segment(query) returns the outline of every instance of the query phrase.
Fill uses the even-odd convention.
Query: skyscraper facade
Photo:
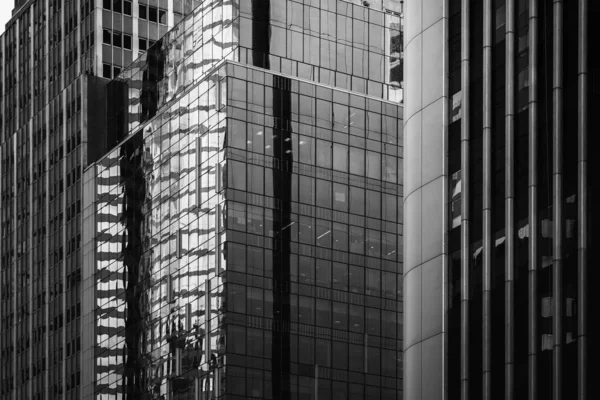
[[[16,1],[13,15],[0,39],[0,127],[1,165],[0,223],[2,235],[0,244],[0,399],[80,398],[81,296],[81,174],[88,161],[87,142],[104,135],[104,91],[101,77],[112,78],[153,41],[162,36],[193,7],[195,1],[183,0],[80,0]]]
[[[339,1],[206,1],[108,85],[110,100],[106,153],[84,172],[83,259],[84,369],[84,398],[271,399],[313,398],[392,399],[402,398],[402,301],[402,185],[401,30],[400,3],[375,6]]]
[[[599,188],[593,177],[598,168],[589,146],[595,122],[589,111],[598,109],[600,69],[590,52],[600,10],[596,3],[585,1],[505,0],[472,1],[468,0],[430,1],[406,1],[406,29],[405,218],[405,397],[412,399],[591,399],[600,396],[590,373],[599,348],[593,339],[598,333],[592,322],[594,297],[591,293],[598,279],[588,251],[598,240],[592,229],[599,216],[592,208]]]

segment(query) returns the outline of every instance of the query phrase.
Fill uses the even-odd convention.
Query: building
[[[462,0],[406,1],[405,194],[404,203],[406,219],[404,276],[405,292],[405,397],[412,399],[599,399],[600,395],[590,373],[598,352],[598,331],[592,321],[594,284],[598,281],[589,250],[598,240],[591,227],[598,223],[598,213],[592,209],[599,188],[593,177],[599,166],[589,149],[594,125],[591,112],[598,109],[600,73],[598,62],[592,58],[590,38],[597,37],[598,3],[589,1],[504,0],[472,1]]]
[[[402,163],[401,50],[400,2],[367,7],[363,2],[213,1],[203,3],[107,86],[110,97],[108,131],[105,153],[84,172],[83,251],[83,377],[92,384],[83,388],[83,398],[272,399],[315,398],[397,399],[402,397],[402,258]]]
[[[88,161],[88,141],[105,135],[104,116],[99,113],[104,103],[103,77],[111,78],[127,65],[193,8],[194,2],[189,0],[103,0],[66,1],[62,0],[18,0],[4,32],[0,37],[0,149],[1,154],[0,175],[1,186],[0,207],[0,366],[0,399],[80,398],[81,300],[81,174]]]

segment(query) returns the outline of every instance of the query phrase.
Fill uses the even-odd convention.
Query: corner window
[[[103,43],[108,45],[112,44],[112,39],[111,41],[112,36],[111,31],[106,29],[104,29],[103,32]]]

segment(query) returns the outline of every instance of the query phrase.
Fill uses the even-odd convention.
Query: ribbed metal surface
[[[514,271],[515,253],[514,244],[515,240],[514,211],[515,206],[514,195],[515,178],[514,173],[514,158],[515,90],[515,0],[506,0],[506,67],[505,144],[506,149],[505,172],[506,187],[505,198],[506,251],[505,277],[506,281],[505,286],[505,399],[510,400],[514,398],[514,296]]]
[[[492,389],[492,348],[492,309],[491,305],[492,291],[492,208],[493,195],[492,190],[492,115],[493,111],[492,102],[492,0],[484,0],[483,9],[483,100],[483,202],[483,306],[483,363],[482,367],[483,375],[483,389],[482,398],[486,400],[491,399]]]
[[[588,140],[588,59],[587,55],[588,41],[588,0],[579,0],[578,9],[579,30],[578,35],[578,104],[579,113],[578,126],[578,206],[577,204],[579,226],[577,234],[578,252],[578,298],[579,310],[577,323],[578,341],[578,400],[584,400],[588,398],[586,393],[587,381],[587,320],[588,316],[587,291],[588,274],[587,270],[588,234],[589,207],[588,202],[588,165],[587,154]]]
[[[552,108],[553,112],[552,131],[553,153],[552,157],[553,171],[553,201],[552,205],[553,215],[553,313],[553,336],[554,340],[553,351],[553,399],[558,400],[562,399],[562,345],[563,329],[562,325],[563,309],[562,288],[563,263],[562,256],[563,222],[563,207],[562,202],[563,194],[562,165],[563,105],[563,45],[562,40],[563,18],[563,1],[557,0],[553,4],[553,91]]]
[[[588,268],[588,250],[592,244],[592,200],[594,159],[588,157],[588,133],[596,125],[588,113],[597,100],[597,65],[587,57],[589,40],[596,28],[587,21],[594,16],[595,4],[588,1],[530,0],[482,1],[483,46],[475,41],[476,24],[481,22],[476,2],[462,0],[460,12],[460,48],[449,46],[450,58],[460,55],[460,95],[453,98],[447,108],[452,111],[444,140],[456,140],[460,123],[460,167],[457,147],[448,149],[448,166],[455,175],[448,202],[455,194],[456,181],[460,183],[460,219],[454,203],[448,204],[451,224],[446,229],[451,257],[444,263],[450,278],[446,318],[457,322],[448,325],[448,341],[457,352],[450,360],[445,352],[445,364],[449,366],[448,397],[458,397],[459,374],[461,399],[527,398],[531,400],[597,398],[587,373],[597,347],[590,339],[594,327],[587,323],[593,298],[588,290],[596,273]],[[459,284],[460,288],[460,326],[451,293]],[[483,201],[482,220],[478,219],[476,200],[481,193]],[[482,287],[481,315],[475,307],[480,283]],[[482,138],[482,176],[476,162]],[[504,352],[497,358],[494,348],[499,341]],[[479,68],[477,52],[483,48],[483,65]],[[482,122],[473,122],[480,107],[482,111]],[[504,294],[495,292],[497,278]],[[501,84],[494,83],[498,73],[502,75]],[[481,250],[477,237],[482,228]],[[475,91],[482,84],[482,97]],[[482,265],[472,261],[481,256]],[[504,385],[502,394],[495,385]],[[457,24],[451,37],[457,37]],[[410,166],[404,173],[411,174]]]
[[[538,328],[537,322],[539,317],[537,302],[538,294],[537,289],[538,247],[538,192],[537,188],[538,182],[537,166],[538,162],[538,150],[537,146],[538,140],[538,101],[537,97],[538,87],[537,61],[538,57],[538,39],[537,35],[538,25],[538,0],[530,0],[529,5],[530,10],[529,27],[529,55],[530,75],[529,98],[529,172],[528,181],[529,185],[528,212],[530,222],[529,253],[528,311],[529,324],[528,341],[529,358],[528,363],[529,378],[528,391],[528,400],[537,400],[537,374]]]
[[[461,220],[461,400],[468,400],[469,396],[469,335],[471,328],[469,324],[469,295],[470,283],[469,279],[470,237],[469,233],[470,221],[469,215],[470,185],[470,173],[469,144],[470,138],[469,109],[469,44],[470,35],[469,22],[470,0],[462,0],[461,7],[461,25],[462,29],[461,46],[461,78],[462,108],[461,143],[461,165],[462,187]]]

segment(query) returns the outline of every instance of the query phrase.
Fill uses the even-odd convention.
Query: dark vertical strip
[[[561,0],[555,0],[553,4],[553,59],[552,112],[552,144],[553,152],[552,156],[553,196],[552,208],[553,212],[553,296],[553,387],[552,399],[557,400],[562,399],[562,352],[563,322],[562,270],[563,264],[562,254],[563,216],[563,207],[562,203],[563,193],[562,167],[563,155],[562,149],[563,109],[563,44],[562,40],[563,18],[563,4]]]
[[[469,399],[477,399],[482,397],[483,389],[483,376],[482,372],[484,347],[483,334],[483,260],[484,256],[482,244],[483,234],[483,189],[484,185],[483,176],[483,137],[482,133],[483,121],[483,3],[479,0],[470,0],[469,11],[469,77],[469,85],[467,94],[469,98],[469,112],[466,117],[469,121],[469,197],[468,201],[469,209],[469,339]]]
[[[492,272],[491,268],[492,258],[492,137],[492,27],[492,0],[484,0],[483,5],[483,135],[483,367],[483,388],[482,399],[490,400],[492,391],[492,333],[492,323],[491,319],[492,313],[491,303],[492,291]]]
[[[586,180],[583,184],[587,191],[586,199],[580,201],[587,201],[585,212],[588,221],[586,233],[589,249],[597,248],[599,235],[597,227],[600,226],[600,213],[597,205],[600,198],[598,177],[600,173],[600,158],[595,154],[596,150],[590,142],[590,145],[582,148],[583,158],[587,159],[587,173]],[[592,371],[600,355],[600,343],[596,338],[600,337],[600,324],[592,323],[593,316],[597,315],[599,300],[594,294],[598,289],[598,282],[600,282],[600,271],[591,260],[594,255],[590,254],[590,260],[587,264],[586,273],[585,292],[589,295],[585,300],[587,304],[583,318],[589,318],[590,323],[585,325],[586,345],[585,370]],[[594,40],[586,40],[583,54],[585,54],[587,74],[583,76],[587,80],[585,101],[589,103],[579,118],[587,117],[581,123],[586,129],[584,142],[589,142],[592,134],[600,129],[600,120],[590,113],[600,110],[600,58],[594,57],[592,52],[597,48]],[[596,38],[600,36],[600,1],[587,1],[586,23],[581,25],[587,29],[587,38]],[[600,398],[600,387],[595,379],[590,376],[587,380],[585,388],[586,392],[584,397],[591,400]]]
[[[538,239],[539,231],[537,222],[538,218],[538,176],[537,172],[538,158],[538,27],[538,0],[529,0],[529,53],[530,82],[529,91],[529,171],[528,175],[529,187],[529,197],[528,210],[530,223],[529,252],[529,275],[528,298],[528,352],[529,356],[528,365],[528,400],[537,400],[537,376],[538,328],[537,273],[539,263],[538,250]]]
[[[271,40],[270,14],[271,4],[271,0],[252,0],[252,55],[253,65],[261,68],[270,69],[270,61],[269,56]]]
[[[469,230],[470,226],[469,210],[470,198],[470,155],[469,148],[470,130],[469,119],[470,113],[469,108],[470,104],[469,97],[469,47],[470,37],[469,22],[470,0],[462,0],[461,13],[462,36],[461,41],[461,81],[462,103],[461,150],[462,190],[461,217],[461,400],[469,400],[469,333],[470,329],[469,320],[469,296],[470,282],[469,278],[470,242]]]
[[[536,306],[539,311],[537,344],[538,354],[536,358],[537,372],[537,399],[551,399],[552,387],[552,324],[551,301],[553,293],[552,288],[552,241],[551,216],[552,194],[552,136],[551,132],[552,122],[552,44],[553,40],[552,27],[552,9],[550,0],[538,1],[538,44],[536,48],[538,52],[536,60],[538,67],[536,71],[538,77],[536,86],[538,99],[538,112],[537,171],[538,228],[537,249],[539,263],[537,273],[537,296]]]
[[[561,147],[562,177],[561,187],[562,191],[561,203],[562,209],[561,221],[562,225],[561,236],[561,253],[562,297],[561,301],[562,313],[561,358],[562,367],[561,376],[562,398],[567,399],[576,397],[578,379],[577,358],[578,347],[577,338],[577,318],[579,308],[577,304],[578,290],[578,255],[577,232],[578,152],[578,142],[577,138],[579,113],[578,104],[578,42],[579,30],[578,1],[563,2],[563,8],[562,27],[569,27],[560,31],[562,43],[562,111],[563,115],[562,132],[572,132],[571,135],[562,133]]]
[[[121,184],[124,189],[123,218],[127,240],[123,242],[123,262],[126,276],[125,287],[126,318],[125,323],[124,386],[124,397],[134,399],[141,398],[142,394],[141,379],[142,372],[139,361],[140,357],[140,339],[142,319],[140,306],[141,292],[138,287],[142,255],[141,225],[143,218],[142,208],[146,197],[145,190],[146,186],[144,172],[142,168],[143,154],[142,132],[140,131],[122,146],[120,164]]]
[[[529,66],[528,19],[529,0],[516,0],[514,4],[514,87],[514,128],[513,132],[514,154],[513,186],[514,194],[514,264],[513,286],[514,294],[514,319],[513,323],[514,339],[514,391],[516,398],[526,394],[528,389],[528,308],[529,242],[528,190],[529,152],[529,101],[528,78],[530,70]]]
[[[506,24],[505,18],[506,14],[505,0],[492,0],[493,13],[492,18],[493,29],[492,80],[492,103],[494,108],[492,116],[493,130],[492,140],[493,154],[493,199],[492,210],[494,242],[492,265],[492,338],[493,345],[492,350],[492,396],[494,400],[505,399],[505,254],[506,250],[505,211],[505,152],[505,111],[506,83],[505,79],[506,63],[506,38],[505,34]]]
[[[515,254],[514,247],[515,234],[514,221],[514,140],[515,88],[515,0],[506,0],[506,96],[505,123],[506,157],[505,172],[506,176],[505,201],[506,245],[505,272],[505,372],[505,398],[509,400],[514,398],[514,267]]]
[[[588,231],[588,179],[587,144],[588,132],[587,128],[588,108],[588,64],[587,60],[588,34],[588,4],[588,0],[579,0],[578,5],[578,92],[578,139],[577,220],[579,224],[577,231],[577,245],[578,249],[577,270],[578,279],[577,284],[578,288],[577,299],[578,308],[577,321],[578,347],[577,351],[578,389],[578,400],[587,400],[587,332],[588,306],[586,284],[588,278],[587,267]]]
[[[280,206],[273,212],[279,215],[275,223],[275,231],[280,233],[276,239],[273,264],[274,269],[273,274],[274,281],[273,290],[273,312],[274,320],[272,336],[272,398],[285,400],[290,398],[290,279],[291,237],[291,229],[282,229],[290,225],[291,219],[292,169],[293,157],[290,122],[291,118],[291,80],[278,76],[273,76],[274,150],[280,169],[273,168],[273,176],[275,199],[275,204]]]

